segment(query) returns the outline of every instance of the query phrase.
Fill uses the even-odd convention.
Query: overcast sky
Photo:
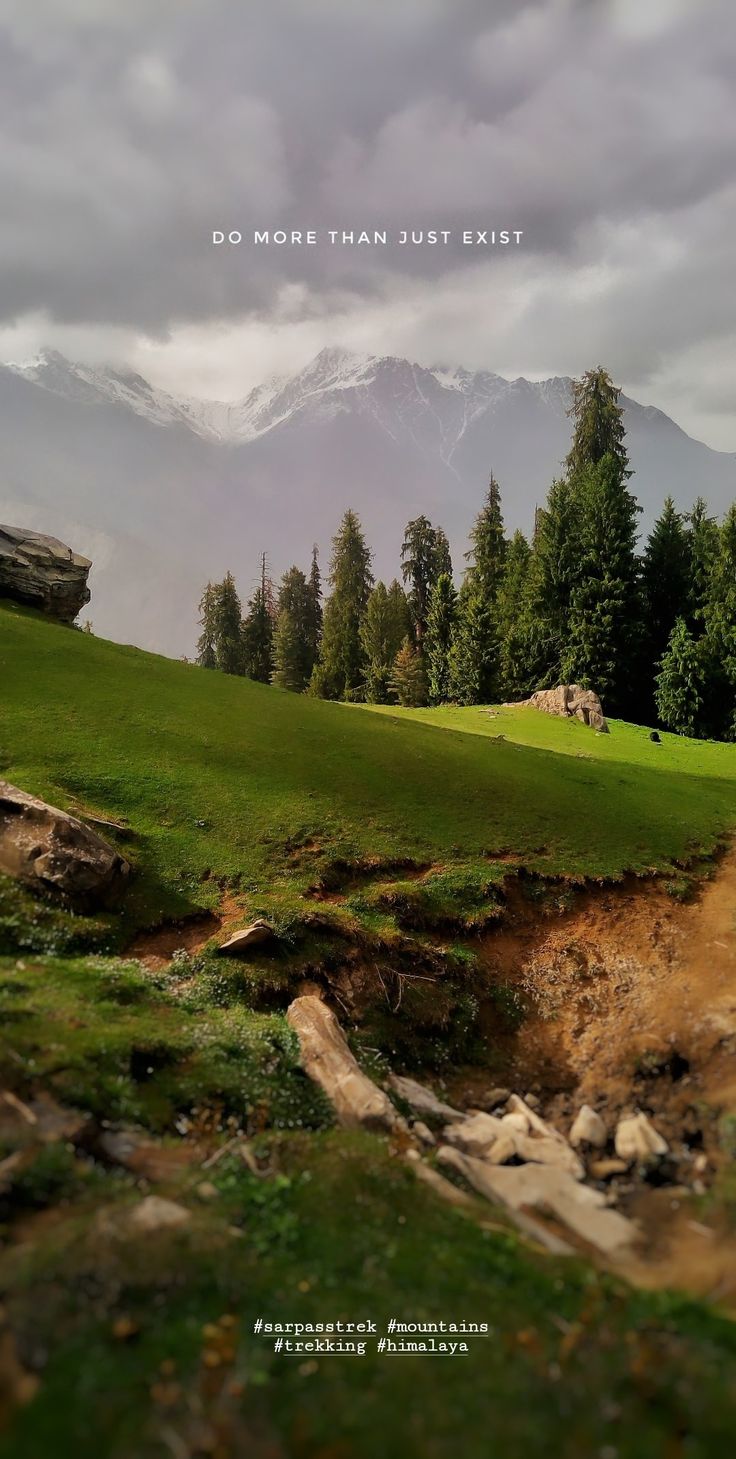
[[[0,197],[0,358],[21,360],[50,345],[80,359],[126,363],[173,392],[237,398],[267,375],[296,370],[327,343],[537,378],[605,363],[629,394],[665,409],[695,436],[736,451],[736,293],[733,268],[736,231],[736,6],[729,0],[241,0],[0,0]],[[254,229],[303,228],[451,229],[447,247],[256,249],[247,241]],[[518,249],[462,248],[460,229],[523,229]],[[242,229],[241,248],[212,248],[212,229]]]

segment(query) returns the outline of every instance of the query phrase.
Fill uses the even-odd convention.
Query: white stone
[[[601,1117],[589,1105],[584,1104],[579,1111],[570,1131],[569,1141],[572,1146],[578,1146],[583,1143],[598,1148],[603,1148],[607,1141],[607,1133],[605,1125]]]

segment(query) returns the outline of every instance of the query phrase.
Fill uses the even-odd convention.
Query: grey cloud
[[[597,327],[601,346],[640,378],[655,377],[668,353],[736,329],[727,228],[736,184],[736,114],[731,95],[736,62],[736,19],[730,0],[647,0],[365,0],[157,0],[6,0],[1,10],[0,188],[5,203],[0,245],[4,321],[41,311],[65,325],[129,329],[153,336],[211,320],[282,317],[284,284],[305,284],[290,301],[295,320],[336,316],[347,304],[383,322],[390,300],[427,279],[447,318],[463,271],[466,297],[493,316],[493,286],[518,293],[510,348],[531,351],[525,369],[553,356],[562,336],[585,347]],[[485,226],[524,228],[523,260],[502,260],[484,270],[457,249],[357,255],[323,248],[304,253],[211,250],[213,227]],[[574,279],[595,266],[607,275],[584,315],[574,316]],[[624,247],[627,229],[638,243]]]

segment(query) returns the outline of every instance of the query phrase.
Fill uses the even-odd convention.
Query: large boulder
[[[24,882],[36,890],[57,893],[82,906],[104,903],[121,891],[130,872],[129,864],[102,838],[73,816],[40,800],[0,779],[0,872]]]
[[[0,525],[0,598],[8,598],[37,608],[62,622],[71,623],[91,597],[87,582],[91,562],[55,538],[25,529]]]
[[[527,700],[520,702],[526,706],[561,717],[576,717],[583,723],[601,733],[608,733],[609,729],[599,696],[593,691],[578,685],[560,685],[553,689],[537,691]],[[515,704],[505,707],[521,707]]]

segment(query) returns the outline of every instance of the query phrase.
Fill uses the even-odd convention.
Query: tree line
[[[702,737],[736,739],[736,504],[719,524],[700,497],[689,512],[678,511],[669,496],[641,553],[638,549],[638,504],[633,493],[619,390],[600,366],[572,384],[572,442],[561,476],[552,483],[544,508],[538,509],[531,541],[520,531],[506,535],[499,484],[493,475],[471,532],[461,585],[455,585],[447,535],[422,514],[407,524],[401,549],[400,581],[375,582],[371,569],[372,555],[356,512],[347,510],[333,541],[324,609],[317,547],[308,573],[293,565],[275,588],[263,555],[260,581],[243,614],[232,574],[206,588],[200,604],[199,664],[323,698],[404,705],[479,704],[523,699],[536,690],[571,681],[597,690],[609,714]]]

